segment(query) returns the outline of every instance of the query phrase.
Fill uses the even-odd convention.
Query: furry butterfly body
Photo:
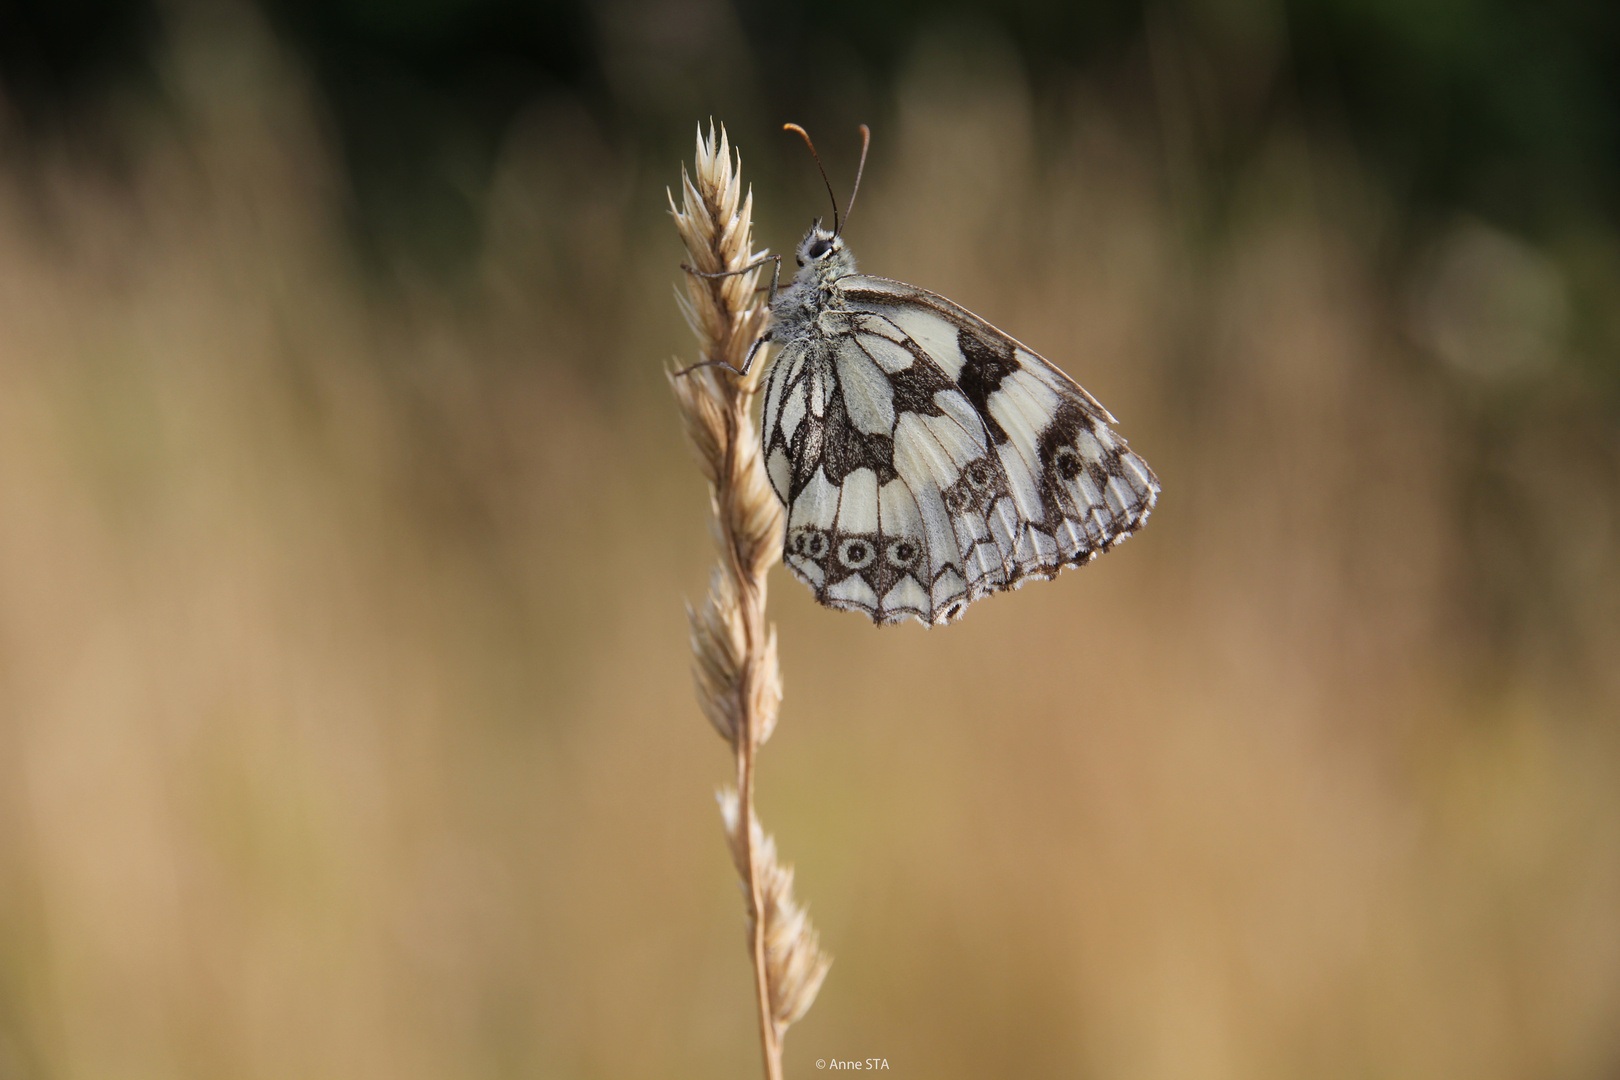
[[[799,271],[793,283],[772,297],[767,339],[779,346],[766,385],[761,431],[766,468],[773,488],[787,510],[784,562],[825,606],[862,612],[877,622],[948,623],[976,599],[1084,563],[1116,545],[1145,523],[1161,489],[1153,472],[1109,426],[1115,420],[1090,394],[1033,350],[943,296],[890,279],[860,275],[842,237],[816,223],[798,246]]]

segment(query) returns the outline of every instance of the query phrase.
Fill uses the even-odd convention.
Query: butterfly
[[[763,456],[770,483],[787,512],[783,561],[824,606],[864,613],[875,622],[950,623],[975,600],[1083,564],[1118,545],[1146,522],[1161,489],[1155,473],[1112,429],[1113,416],[1064,372],[1011,336],[943,296],[899,281],[860,274],[846,244],[834,195],[834,229],[814,221],[795,251],[799,272],[785,289],[772,282],[768,329],[745,360],[744,374],[765,341],[779,346],[766,382],[761,428]],[[871,133],[862,124],[863,148],[855,185],[857,194]],[[807,132],[792,123],[817,158]]]

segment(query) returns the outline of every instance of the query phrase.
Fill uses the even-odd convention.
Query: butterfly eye
[[[817,240],[811,244],[807,251],[808,256],[812,259],[819,259],[825,255],[831,248],[830,242],[823,240]]]

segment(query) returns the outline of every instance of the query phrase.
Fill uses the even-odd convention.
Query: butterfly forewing
[[[1067,375],[1008,335],[940,295],[887,279],[850,274],[832,280],[816,308],[796,318],[769,375],[762,426],[767,472],[788,513],[784,560],[824,605],[863,612],[876,621],[949,622],[974,600],[1092,559],[1144,524],[1160,490],[1152,470],[1108,427],[1113,417]]]

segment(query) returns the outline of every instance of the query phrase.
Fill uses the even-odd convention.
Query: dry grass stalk
[[[766,573],[781,553],[782,511],[766,477],[749,409],[766,365],[757,363],[747,379],[713,365],[669,378],[711,492],[712,526],[721,555],[703,609],[690,613],[697,696],[705,715],[734,749],[737,771],[736,788],[719,794],[731,854],[745,888],[760,1029],[767,1080],[780,1080],[782,1040],[787,1028],[808,1010],[832,961],[820,949],[816,933],[792,896],[792,870],[777,863],[774,841],[764,833],[753,810],[754,756],[774,728],[781,696],[775,632],[765,620]],[[724,129],[698,130],[695,174],[682,173],[683,206],[669,205],[694,269],[711,274],[751,267],[764,253],[751,250],[751,192],[745,197]],[[680,304],[700,344],[700,362],[720,362],[739,369],[750,347],[765,330],[767,311],[758,291],[759,269],[721,277],[687,276],[687,295]]]

